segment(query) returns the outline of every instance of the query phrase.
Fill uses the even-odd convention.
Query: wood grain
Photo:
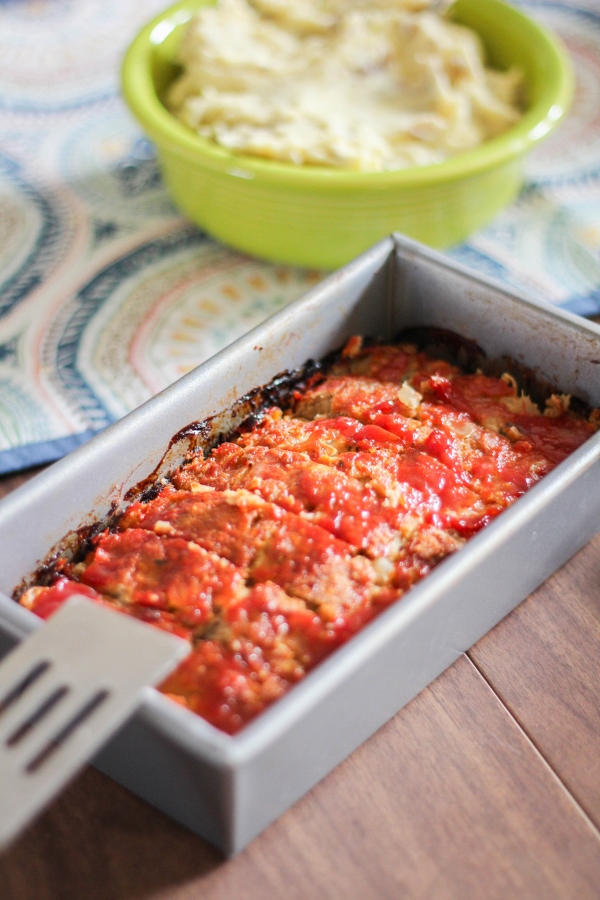
[[[247,849],[238,860],[209,875],[203,882],[203,896],[218,899],[235,896],[244,881],[256,885],[253,896],[324,897],[546,897],[595,896],[600,874],[600,841],[569,797],[468,661],[464,657]],[[173,896],[194,897],[193,891]]]
[[[600,536],[597,537],[470,651],[470,656],[544,756],[598,827],[600,822]]]
[[[400,898],[506,897],[595,898],[600,880],[600,839],[574,802],[468,659],[464,657],[233,860],[224,862],[204,843],[99,774],[89,769],[0,862],[2,896],[11,900],[86,900],[147,897],[177,900],[247,898]]]
[[[588,756],[598,749],[597,690],[598,633],[597,594],[591,586],[600,569],[600,542],[596,539],[470,652],[473,660],[463,657],[232,861],[225,862],[214,849],[99,773],[88,768],[25,835],[0,858],[0,897],[4,900],[116,900],[148,897],[170,900],[249,898],[349,898],[561,898],[597,898],[600,881],[600,837],[561,779],[571,787],[582,807],[595,816],[598,783],[596,761]],[[24,482],[33,472],[0,479],[0,496]],[[539,747],[539,753],[488,682],[501,694]]]

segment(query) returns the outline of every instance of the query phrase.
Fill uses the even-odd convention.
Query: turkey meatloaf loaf
[[[77,552],[58,554],[14,594],[21,604],[47,619],[72,593],[79,593],[189,639],[190,655],[161,686],[162,692],[232,735],[300,680],[304,675],[512,503],[580,445],[599,427],[599,415],[554,392],[534,404],[535,391],[522,392],[512,374],[486,375],[474,363],[462,367],[407,340],[394,345],[365,345],[357,336],[329,364],[317,368],[287,402],[267,409],[205,455],[198,451],[147,497],[135,501],[79,545]],[[456,336],[433,336],[438,344],[456,350]]]

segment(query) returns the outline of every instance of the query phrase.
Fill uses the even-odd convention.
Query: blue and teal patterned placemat
[[[319,278],[318,273],[258,262],[213,242],[182,220],[170,203],[159,176],[153,152],[118,97],[118,70],[124,49],[141,25],[166,5],[164,0],[104,0],[1,0],[0,5],[0,474],[59,458],[301,294]],[[569,120],[530,158],[527,183],[519,199],[490,225],[448,255],[509,284],[583,315],[600,314],[600,4],[539,1],[523,3],[525,10],[561,35],[571,54],[577,75],[577,94]]]

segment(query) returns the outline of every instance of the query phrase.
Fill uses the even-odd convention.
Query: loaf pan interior
[[[575,551],[599,528],[600,438],[598,434],[516,504],[319,667],[233,739],[153,691],[135,719],[104,750],[96,763],[118,780],[230,854],[236,852],[415,695]],[[560,312],[529,301],[474,275],[408,240],[397,237],[385,241],[79,450],[57,463],[0,503],[0,540],[4,550],[0,589],[7,595],[65,534],[108,512],[136,483],[177,464],[193,442],[207,437],[189,424],[216,415],[211,427],[229,429],[236,421],[237,399],[285,371],[326,355],[356,332],[389,339],[406,327],[429,326],[450,329],[476,341],[491,358],[507,356],[534,369],[540,377],[594,405],[600,405],[600,329]],[[0,599],[0,638],[6,647],[37,625],[35,617],[6,597]]]

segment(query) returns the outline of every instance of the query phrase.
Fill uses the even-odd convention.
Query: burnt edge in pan
[[[53,546],[39,566],[15,587],[12,596],[17,602],[26,589],[34,585],[50,586],[61,575],[61,560],[67,559],[74,564],[83,561],[92,548],[93,537],[105,530],[114,531],[127,506],[135,501],[150,502],[169,481],[172,474],[183,466],[201,451],[206,456],[215,447],[249,429],[262,418],[266,409],[276,404],[286,411],[292,408],[295,392],[325,373],[340,355],[341,350],[332,352],[319,361],[309,360],[299,369],[279,373],[267,384],[256,388],[238,399],[231,407],[205,419],[193,422],[178,431],[171,439],[160,462],[150,474],[128,490],[120,501],[113,501],[109,512],[101,518],[70,531]],[[165,467],[165,462],[171,454],[178,460],[175,465]]]
[[[126,492],[121,503],[114,501],[107,516],[70,532],[51,549],[42,563],[15,588],[12,596],[16,601],[26,589],[35,584],[42,586],[49,585],[60,575],[59,560],[66,558],[75,563],[82,561],[92,548],[92,540],[100,531],[114,529],[128,505],[135,501],[145,503],[153,500],[176,472],[201,451],[206,457],[213,448],[249,430],[260,422],[269,407],[278,406],[285,412],[294,412],[295,392],[316,383],[327,375],[329,370],[340,359],[343,348],[339,348],[317,361],[309,360],[299,369],[279,373],[267,384],[256,388],[240,398],[230,407],[213,416],[188,424],[173,436],[160,462],[153,472]],[[560,393],[560,389],[532,369],[507,356],[489,360],[483,349],[474,341],[449,330],[428,326],[419,326],[403,330],[395,336],[393,343],[413,344],[420,350],[458,366],[466,373],[481,371],[487,375],[498,377],[504,373],[510,374],[515,380],[520,391],[542,406],[553,393]],[[571,397],[570,407],[576,414],[588,417],[592,410],[589,404],[577,397]],[[380,338],[365,337],[363,347],[384,343]],[[165,469],[165,463],[172,451],[176,451],[177,463]]]

